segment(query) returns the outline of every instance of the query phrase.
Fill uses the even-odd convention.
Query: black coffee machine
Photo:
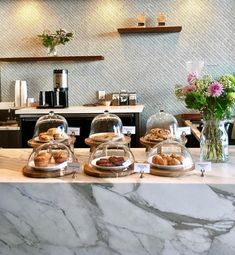
[[[54,91],[40,91],[39,100],[39,104],[38,108],[65,108],[69,106],[68,101],[68,70],[64,69],[57,69],[53,71],[53,81]]]

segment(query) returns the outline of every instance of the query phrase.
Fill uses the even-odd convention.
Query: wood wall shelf
[[[53,62],[60,61],[93,61],[104,60],[104,57],[99,55],[97,56],[61,56],[35,57],[16,57],[4,58],[0,58],[0,62],[28,62],[45,61],[55,61]]]
[[[182,26],[158,26],[156,27],[141,27],[123,28],[118,28],[118,32],[121,34],[128,33],[172,33],[181,32],[182,28]]]

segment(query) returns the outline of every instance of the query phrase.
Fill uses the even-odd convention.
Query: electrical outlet
[[[98,100],[105,100],[105,91],[98,91]]]

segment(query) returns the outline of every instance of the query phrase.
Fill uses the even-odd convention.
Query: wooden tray
[[[61,177],[67,175],[75,173],[73,169],[68,169],[66,166],[66,168],[62,170],[48,171],[42,171],[34,169],[28,166],[25,166],[23,169],[23,174],[28,177],[37,178],[50,178]]]
[[[160,176],[173,177],[177,177],[182,176],[186,174],[194,169],[194,167],[189,168],[184,170],[165,170],[159,169],[155,167],[151,167],[150,170],[150,174]]]
[[[115,171],[101,170],[91,166],[87,163],[84,166],[84,173],[86,173],[88,175],[101,178],[114,178],[128,176],[134,173],[133,165],[132,165],[124,171]]]
[[[88,138],[85,139],[85,143],[89,146],[90,146],[90,150],[91,152],[94,151],[95,148],[99,145],[103,143],[104,142],[96,141],[94,140],[88,137]],[[125,136],[119,140],[115,141],[116,142],[120,143],[121,144],[128,145],[131,141],[131,137],[127,136]]]

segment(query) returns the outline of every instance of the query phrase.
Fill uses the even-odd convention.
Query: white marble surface
[[[235,185],[220,185],[192,184],[184,185],[176,184],[138,183],[88,184],[74,183],[47,184],[17,183],[0,183],[0,254],[9,255],[48,255],[52,254],[61,255],[133,255],[212,255],[235,255],[234,239],[235,235]]]
[[[32,114],[48,114],[52,109],[55,113],[59,114],[72,113],[102,113],[106,110],[109,110],[110,113],[140,113],[144,110],[144,105],[139,105],[131,106],[127,105],[129,106],[92,106],[71,106],[67,108],[58,109],[54,108],[50,109],[38,109],[34,107],[23,108],[15,111],[15,114],[19,115]]]
[[[0,149],[0,254],[9,255],[147,255],[235,255],[235,183],[234,154],[235,148],[231,146],[230,151],[231,155],[228,163],[212,165],[212,171],[203,178],[195,171],[186,176],[178,178],[170,178],[147,175],[141,180],[138,173],[128,177],[112,179],[100,179],[86,176],[81,171],[75,180],[70,176],[64,178],[50,179],[35,179],[23,177],[21,170],[32,149]],[[89,154],[87,149],[77,149],[76,153],[80,158],[81,162],[85,162]],[[144,149],[137,148],[132,150],[139,161],[143,161],[145,157]],[[198,149],[191,149],[194,159],[198,159]]]

